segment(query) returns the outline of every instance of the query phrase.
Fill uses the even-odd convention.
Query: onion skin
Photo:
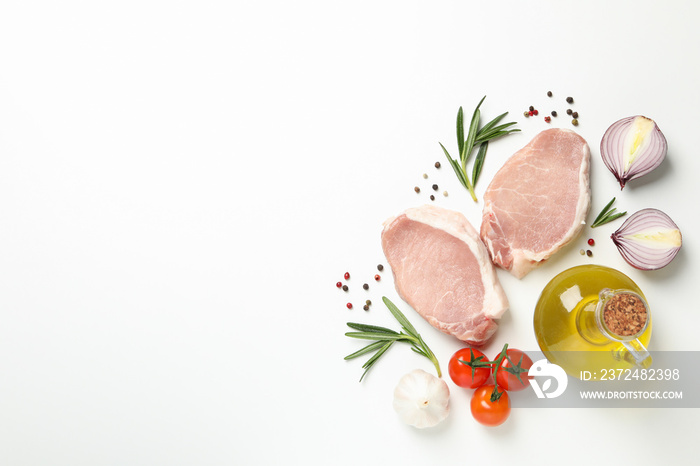
[[[659,210],[649,208],[638,211],[627,219],[620,228],[611,235],[612,240],[625,260],[632,266],[641,270],[656,270],[664,267],[672,261],[682,246],[682,236],[678,227],[669,216]]]
[[[602,138],[600,148],[603,161],[616,178],[623,189],[627,182],[647,174],[659,166],[663,161],[667,152],[667,141],[656,123],[647,117],[638,115],[621,119],[611,125]]]

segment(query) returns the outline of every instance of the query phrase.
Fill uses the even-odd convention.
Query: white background
[[[620,209],[661,208],[675,220],[684,234],[683,250],[667,269],[644,273],[629,267],[607,237],[621,222],[584,232],[581,238],[521,281],[498,271],[512,305],[486,352],[493,356],[504,343],[527,350],[537,349],[531,319],[540,289],[556,274],[570,266],[593,262],[618,268],[641,285],[654,311],[654,350],[697,350],[698,207],[699,6],[693,1],[522,1],[476,2],[355,1],[233,2],[145,1],[3,2],[0,8],[0,465],[70,465],[467,464],[620,462],[650,464],[695,458],[698,410],[514,409],[506,425],[491,429],[478,425],[469,415],[469,393],[451,384],[451,417],[434,430],[419,431],[400,423],[391,406],[393,388],[402,374],[419,367],[432,372],[430,363],[403,347],[393,347],[360,385],[361,361],[342,361],[361,344],[344,337],[347,320],[396,326],[379,299],[384,294],[397,301],[439,357],[443,369],[460,342],[433,329],[397,298],[388,268],[375,284],[375,265],[383,261],[379,240],[382,220],[427,200],[433,181],[450,193],[434,204],[460,210],[478,227],[481,212],[444,163],[438,140],[454,150],[454,117],[461,104],[468,115],[484,94],[483,121],[507,110],[523,132],[492,143],[477,190],[479,197],[505,159],[547,126],[541,116],[553,109],[560,113],[550,126],[570,127],[563,98],[571,94],[580,115],[578,131],[591,145],[594,214],[615,194]],[[604,130],[617,119],[640,113],[656,120],[669,142],[668,158],[657,171],[622,191],[600,160],[599,143]],[[591,234],[597,241],[592,259],[577,254]],[[347,295],[334,287],[345,271],[352,273]],[[522,112],[531,104],[541,110],[539,118],[523,119]],[[368,313],[360,308],[367,296],[375,302]]]

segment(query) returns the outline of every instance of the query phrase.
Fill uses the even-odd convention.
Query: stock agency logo
[[[564,370],[559,366],[550,362],[546,359],[540,359],[534,363],[527,373],[531,377],[529,381],[538,398],[555,398],[561,395],[565,390],[568,383],[568,379]],[[556,386],[554,390],[550,390],[552,387],[552,379],[556,380]],[[543,382],[541,386],[536,378],[544,378]]]

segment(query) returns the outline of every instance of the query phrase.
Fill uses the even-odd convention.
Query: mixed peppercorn
[[[439,191],[439,185],[435,183],[431,183],[431,187],[433,191]],[[416,194],[420,194],[422,189],[418,186],[414,186],[414,190]],[[441,169],[441,164],[438,160],[434,164],[435,169]],[[436,195],[432,194],[428,197],[431,201],[435,201],[435,196]],[[423,179],[428,179],[429,177],[427,173],[422,174]],[[443,196],[446,197],[448,196],[448,192],[443,190]]]
[[[343,284],[340,280],[336,283],[336,287],[343,290],[343,291],[348,292],[349,288],[347,284]],[[364,311],[368,311],[371,304],[371,300],[367,299],[363,307]],[[343,277],[346,281],[350,279],[350,273],[345,271]],[[382,279],[380,274],[374,274],[374,280],[378,282]],[[383,264],[378,264],[376,268],[381,273],[384,269]],[[366,292],[370,288],[368,283],[364,283],[362,287]],[[353,304],[347,301],[346,306],[347,309],[353,309]]]
[[[593,257],[593,253],[590,249],[586,249],[588,250],[582,248],[579,252],[580,252],[581,255],[585,255],[589,257]],[[593,238],[589,238],[586,243],[591,247],[595,245],[595,242]]]
[[[567,115],[571,116],[572,118],[571,124],[574,126],[578,126],[579,123],[578,118],[578,112],[575,112],[570,108],[566,110]],[[539,112],[532,104],[523,114],[526,118],[538,116]],[[557,117],[557,111],[553,110],[549,115],[544,116],[544,121],[547,123],[551,123],[553,117]],[[568,97],[565,99],[568,104],[573,104],[575,100],[571,97]],[[547,96],[552,98],[553,94],[552,91],[547,91]]]

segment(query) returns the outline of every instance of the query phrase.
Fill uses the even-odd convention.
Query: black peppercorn
[[[363,308],[366,312],[367,311],[369,310],[369,306],[368,305],[364,305]]]
[[[437,184],[433,184],[432,187],[432,189],[436,191],[438,190],[438,186]]]
[[[567,109],[566,111],[567,115],[572,115],[572,111],[573,112],[571,109]]]
[[[547,94],[548,97],[552,97],[552,95],[553,95],[551,91],[548,91]]]
[[[347,285],[343,285],[342,287],[343,291],[348,291],[348,287]]]
[[[530,106],[529,109],[529,111],[534,111],[534,106]]]
[[[416,193],[420,193],[420,189],[417,185],[415,188],[414,186],[414,190]]]
[[[377,267],[378,270],[381,271],[382,271],[384,267],[383,266],[382,264],[378,264]]]
[[[571,97],[567,97],[566,100],[566,102],[570,104],[574,102],[574,99]]]
[[[363,288],[364,290],[368,290],[369,288],[369,286],[366,282],[364,285],[363,283]]]
[[[557,117],[557,113],[556,111],[552,111],[551,114],[553,117]]]
[[[431,201],[434,201],[435,200],[435,196],[433,195],[431,195],[430,198]]]
[[[435,168],[438,168],[438,170],[441,166],[440,162],[438,161],[436,162],[435,163]]]
[[[579,114],[578,116],[578,112],[573,112],[572,115],[573,118],[578,118]]]
[[[586,254],[588,257],[592,257],[593,254],[591,250],[587,250],[586,253]]]

